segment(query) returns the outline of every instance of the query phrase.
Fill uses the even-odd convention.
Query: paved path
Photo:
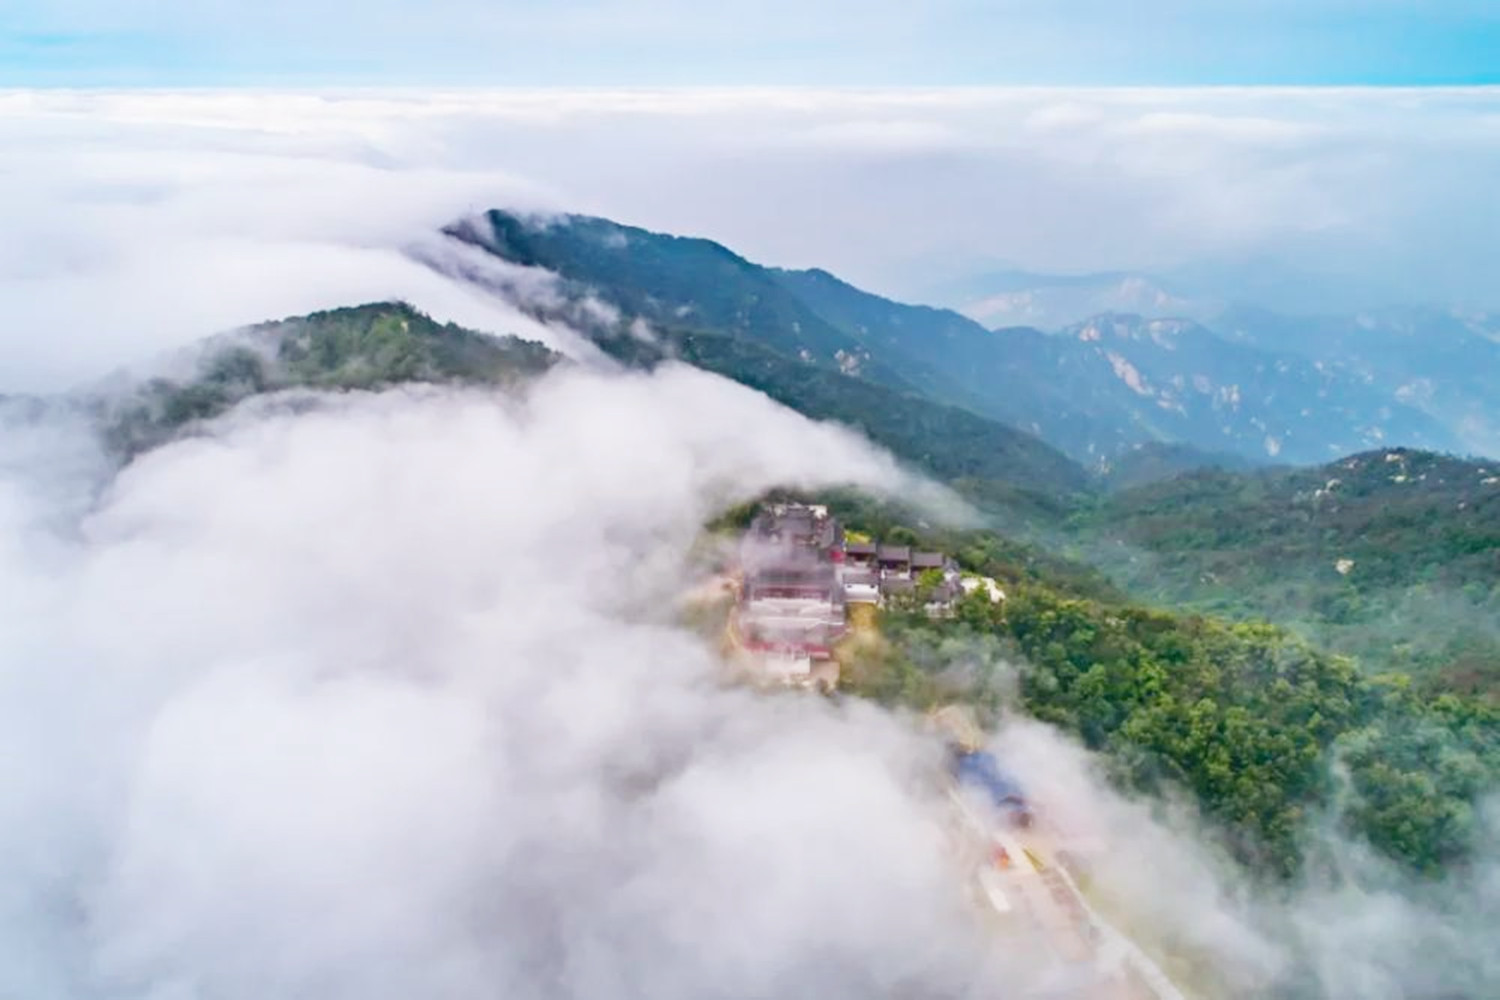
[[[1061,967],[1080,969],[1080,985],[1074,996],[1085,1000],[1187,1000],[1149,955],[1091,907],[1066,869],[1054,862],[1042,836],[1026,830],[997,825],[979,816],[954,788],[949,794],[963,823],[984,854],[975,873],[983,899],[1014,930],[1018,919],[1037,936]],[[1003,854],[992,853],[992,845],[1003,850]]]

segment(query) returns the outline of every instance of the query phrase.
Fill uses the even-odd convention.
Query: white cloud
[[[473,299],[401,258],[400,248],[459,215],[493,206],[590,211],[669,231],[707,235],[764,262],[827,268],[878,290],[905,293],[993,261],[1041,270],[1164,269],[1207,261],[1231,289],[1241,260],[1333,271],[1392,296],[1439,299],[1491,297],[1499,219],[1482,193],[1500,165],[1494,91],[1173,91],[708,89],[684,91],[13,92],[0,94],[0,139],[7,151],[0,207],[7,224],[0,236],[0,355],[9,388],[59,384],[231,325],[364,299],[406,295],[428,309],[544,336],[511,312],[482,315]]]
[[[873,706],[755,697],[718,687],[713,651],[660,611],[685,578],[684,556],[706,514],[774,483],[844,480],[942,499],[844,432],[811,424],[723,380],[669,365],[651,377],[558,373],[521,401],[420,389],[332,398],[294,419],[277,398],[250,402],[199,437],[161,448],[114,476],[78,418],[36,419],[22,403],[0,401],[0,789],[0,991],[31,997],[640,995],[982,993],[1000,971],[1015,985],[1040,972],[1030,952],[990,950],[961,911],[933,800],[933,747]],[[534,300],[550,295],[550,278],[434,243],[433,228],[489,204],[593,210],[661,228],[709,234],[762,258],[880,279],[924,253],[1013,256],[1047,267],[1149,264],[1213,247],[1257,248],[1309,224],[1379,232],[1409,215],[1451,220],[1471,202],[1459,181],[1493,164],[1495,138],[1463,127],[1492,106],[1489,94],[1432,95],[993,91],[657,91],[394,94],[12,94],[0,96],[0,210],[0,364],[9,390],[79,380],[227,326],[360,300],[404,296],[439,316],[581,350],[573,335],[470,292],[403,253],[414,244]],[[1234,987],[1261,986],[1284,967],[1283,944],[1203,851],[1102,790],[1080,755],[1036,727],[1016,726],[998,744],[1051,809],[1107,831],[1121,857],[1100,879],[1154,927],[1216,956]],[[1421,926],[1462,945],[1469,925],[1383,896],[1380,919],[1333,934],[1324,915],[1353,904],[1334,893],[1271,914],[1324,956],[1327,993],[1354,981],[1371,996],[1406,981],[1379,956]],[[1460,150],[1443,189],[1417,183],[1416,150]],[[1379,182],[1401,211],[1374,210],[1356,181]]]
[[[680,628],[669,609],[693,576],[689,555],[701,523],[714,510],[776,484],[854,483],[911,497],[925,489],[847,431],[812,424],[751,391],[686,367],[666,365],[651,375],[558,370],[518,398],[416,387],[375,394],[253,399],[207,428],[113,471],[79,418],[37,415],[16,400],[0,406],[0,762],[0,993],[39,998],[532,996],[995,995],[1045,995],[1058,970],[1025,923],[1008,936],[973,918],[940,794],[938,748],[908,720],[863,703],[760,696],[724,686],[712,642]],[[1136,936],[1198,959],[1233,996],[1266,988],[1309,947],[1324,995],[1398,996],[1405,983],[1463,984],[1487,970],[1468,896],[1446,910],[1397,890],[1366,920],[1334,925],[1351,900],[1335,892],[1282,907],[1249,897],[1196,840],[1106,790],[1088,757],[1040,725],[1013,720],[995,742],[1052,829],[1105,843],[1092,878]]]
[[[928,787],[913,770],[932,750],[874,708],[750,696],[720,686],[712,645],[674,626],[669,613],[698,524],[715,506],[778,482],[855,480],[879,488],[902,482],[891,461],[840,430],[816,427],[747,390],[682,367],[647,377],[556,373],[525,401],[423,390],[335,398],[297,416],[267,399],[240,409],[206,435],[153,451],[101,486],[81,428],[6,420],[0,466],[0,634],[0,845],[0,991],[28,996],[450,996],[740,995],[748,991],[887,992],[903,981],[954,989],[968,931]]]

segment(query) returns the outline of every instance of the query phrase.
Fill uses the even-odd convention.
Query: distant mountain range
[[[1394,443],[1440,451],[1460,451],[1483,434],[1461,433],[1436,409],[1425,409],[1421,384],[1394,390],[1359,368],[1289,350],[1288,339],[1242,329],[1229,339],[1192,320],[1150,320],[1134,314],[1107,313],[1052,334],[1027,326],[990,329],[956,311],[898,303],[857,289],[823,270],[787,271],[754,264],[713,241],[663,235],[597,218],[573,216],[534,219],[494,210],[480,220],[449,228],[448,234],[512,264],[540,268],[559,276],[561,301],[602,303],[589,332],[607,351],[641,354],[640,338],[627,336],[639,321],[671,340],[686,335],[728,337],[792,363],[859,379],[894,392],[964,409],[1033,434],[1097,472],[1144,444],[1167,444],[1259,462],[1317,463],[1349,452]],[[1471,427],[1489,427],[1487,408],[1461,411]],[[558,305],[531,305],[543,312]]]
[[[928,292],[932,302],[944,304],[988,327],[1030,326],[1044,330],[1057,330],[1105,313],[1128,313],[1150,318],[1178,318],[1207,319],[1219,309],[1217,304],[1173,287],[1170,283],[1151,275],[1128,272],[1105,272],[1070,275],[1055,275],[1015,270],[987,272],[934,285]]]
[[[1225,338],[1261,349],[1294,354],[1313,361],[1321,371],[1344,380],[1360,381],[1383,396],[1428,414],[1443,425],[1456,439],[1456,450],[1500,457],[1500,314],[1417,307],[1393,307],[1346,316],[1291,317],[1260,309],[1240,307],[1225,311],[1215,322]]]
[[[1119,272],[1059,276],[1017,271],[988,272],[933,287],[934,298],[989,326],[1022,325],[1053,331],[1076,326],[1103,314],[1132,314],[1148,319],[1193,319],[1228,341],[1318,363],[1323,371],[1367,385],[1384,399],[1419,409],[1442,424],[1462,451],[1500,456],[1500,421],[1495,400],[1500,399],[1500,312],[1411,305],[1306,313],[1291,303],[1271,308],[1234,303],[1255,299],[1255,288],[1238,288],[1229,295],[1205,292],[1188,279]]]

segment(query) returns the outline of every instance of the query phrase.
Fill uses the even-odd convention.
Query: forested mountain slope
[[[1398,676],[1370,677],[1351,662],[1280,628],[1144,607],[1056,560],[1035,561],[1031,550],[985,531],[944,531],[920,527],[913,515],[860,497],[824,496],[849,527],[953,553],[967,569],[1001,579],[1008,598],[994,605],[981,590],[961,601],[956,619],[932,621],[919,612],[888,611],[882,626],[886,640],[851,667],[846,680],[852,693],[924,709],[959,700],[991,714],[1006,705],[1060,726],[1106,757],[1114,779],[1127,789],[1154,794],[1185,790],[1236,858],[1259,876],[1287,877],[1304,868],[1315,830],[1328,819],[1419,872],[1461,867],[1479,842],[1478,799],[1500,779],[1500,705],[1485,696],[1426,691]]]
[[[1085,394],[1061,375],[1071,352],[1070,344],[1034,329],[1022,328],[994,332],[951,310],[901,304],[862,291],[821,270],[791,271],[774,271],[778,280],[827,321],[861,340],[873,354],[892,353],[921,358],[960,388],[962,401],[992,417],[1033,432],[1081,462],[1094,466],[1139,439],[1126,413],[1117,406],[1109,385],[1101,396],[1096,385]]]
[[[1214,321],[1227,337],[1262,348],[1305,357],[1318,363],[1321,370],[1364,382],[1393,402],[1421,410],[1450,427],[1462,450],[1500,457],[1500,316],[1423,307],[1387,308],[1354,315],[1288,316],[1260,308],[1236,307]]]
[[[599,331],[606,340],[642,319],[653,327],[734,336],[806,363],[965,408],[1030,432],[1094,469],[1142,442],[1169,442],[1261,460],[1322,461],[1352,450],[1393,442],[1443,450],[1456,442],[1435,419],[1337,370],[1225,340],[1194,323],[1107,315],[1057,336],[1024,327],[991,331],[954,311],[901,304],[864,292],[821,270],[784,271],[753,264],[713,241],[664,235],[598,218],[571,215],[536,219],[496,210],[476,220],[449,227],[448,233],[513,264],[544,269],[561,277],[563,296],[602,303],[621,320]]]
[[[674,357],[738,381],[814,419],[835,421],[857,430],[906,461],[945,482],[969,481],[992,504],[1009,512],[1048,521],[1071,508],[1072,497],[1090,490],[1094,484],[1083,468],[1037,438],[963,408],[943,404],[789,358],[747,340],[718,334],[669,330],[659,334]]]
[[[248,396],[292,388],[339,389],[379,388],[409,382],[510,385],[544,372],[560,359],[555,353],[533,342],[481,333],[451,324],[440,324],[404,303],[391,302],[336,309],[264,324],[203,341],[187,368],[175,377],[158,376],[120,392],[97,393],[89,404],[98,410],[110,448],[127,457],[157,444],[197,421],[213,418]]]
[[[1369,664],[1445,674],[1450,681],[1500,691],[1500,463],[1472,462],[1419,451],[1395,449],[1358,454],[1320,467],[1233,473],[1208,469],[1112,494],[1077,523],[1084,544],[1077,549],[1134,591],[1156,599],[1239,616],[1261,617],[1297,626],[1322,643],[1360,655]]]
[[[590,335],[602,350],[627,363],[645,367],[667,360],[682,360],[751,386],[813,418],[835,420],[857,428],[899,456],[942,480],[970,479],[983,482],[988,495],[1017,510],[1055,502],[1092,486],[1086,470],[1034,435],[989,418],[965,402],[969,397],[946,378],[895,350],[873,349],[867,341],[831,325],[784,288],[771,273],[710,242],[663,236],[597,219],[524,220],[500,211],[484,217],[493,232],[455,226],[451,233],[517,265],[543,267],[561,276],[563,300],[603,302],[604,309],[563,311],[550,304],[520,303],[546,317],[564,318]]]
[[[780,285],[769,273],[710,240],[663,235],[601,219],[581,216],[535,219],[496,210],[488,212],[481,222],[450,227],[449,235],[474,243],[509,263],[544,269],[562,278],[561,294],[577,299],[591,297],[620,312],[627,323],[638,318],[658,327],[698,330],[736,336],[825,369],[859,375],[875,383],[902,389],[916,388],[911,370],[902,371],[905,359],[872,358],[857,338],[831,326]]]

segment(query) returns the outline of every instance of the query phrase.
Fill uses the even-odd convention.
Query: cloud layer
[[[3,436],[0,686],[0,804],[5,892],[0,898],[0,990],[30,997],[680,996],[886,993],[912,981],[956,991],[969,938],[923,767],[934,762],[914,733],[871,708],[753,697],[721,686],[712,648],[671,620],[697,524],[718,505],[778,482],[853,480],[877,488],[901,482],[892,463],[839,430],[815,427],[746,390],[684,368],[646,378],[559,373],[522,402],[420,390],[338,398],[296,417],[273,398],[244,406],[206,436],[168,445],[104,480],[80,428],[8,417]]]
[[[755,697],[721,687],[711,646],[675,625],[669,610],[703,517],[773,484],[844,481],[914,491],[888,457],[721,380],[670,365],[651,377],[560,371],[522,400],[420,389],[322,399],[309,413],[277,397],[249,402],[199,436],[169,445],[116,472],[79,417],[0,398],[0,789],[0,992],[31,997],[495,996],[992,995],[994,980],[1040,989],[1049,971],[1028,949],[981,936],[965,909],[935,784],[936,750],[907,723],[866,705]],[[829,266],[879,286],[993,255],[1044,267],[1149,266],[1194,255],[1388,242],[1418,275],[1449,271],[1455,290],[1494,259],[1471,183],[1494,164],[1497,120],[1488,93],[702,92],[318,94],[12,94],[0,96],[5,231],[0,237],[0,392],[69,384],[236,324],[375,298],[404,297],[439,316],[574,348],[572,337],[445,280],[405,252],[455,216],[494,204],[601,212],[654,227],[711,234],[765,260]],[[999,744],[1054,813],[1107,832],[1117,853],[1099,883],[1136,908],[1144,935],[1206,954],[1214,981],[1249,992],[1298,967],[1327,995],[1387,996],[1468,986],[1493,974],[1471,939],[1495,873],[1427,903],[1392,879],[1367,920],[1334,920],[1372,898],[1346,887],[1276,905],[1245,899],[1202,848],[1103,792],[1087,760],[1044,729],[1017,724]],[[1399,242],[1426,227],[1449,227],[1442,258]]]
[[[759,696],[723,687],[711,644],[676,626],[672,611],[700,522],[713,511],[775,483],[849,482],[912,491],[888,457],[715,377],[672,366],[646,377],[560,371],[522,400],[417,388],[378,395],[252,400],[202,434],[151,453],[114,475],[82,424],[7,408],[1,438],[0,747],[15,766],[1,774],[0,988],[30,997],[494,996],[988,995],[997,984],[1043,997],[1060,973],[1025,925],[999,937],[964,908],[965,877],[939,793],[937,749],[907,721],[862,704]],[[1265,986],[1287,961],[1249,906],[1225,894],[1209,856],[1103,790],[1087,758],[1041,727],[1016,722],[998,744],[1052,822],[1112,846],[1095,878],[1138,909],[1175,949],[1194,949],[1233,987]]]
[[[81,418],[0,400],[0,761],[0,992],[36,998],[491,997],[996,996],[1070,996],[1089,973],[1056,965],[1035,926],[985,924],[965,899],[968,855],[942,796],[940,747],[911,720],[862,702],[761,696],[725,685],[713,643],[677,623],[676,598],[695,581],[694,542],[706,516],[775,484],[850,483],[909,496],[924,489],[848,432],[811,422],[721,378],[670,364],[649,375],[558,369],[520,398],[417,387],[372,394],[254,398],[198,433],[113,469]],[[1015,719],[995,743],[1053,830],[1094,845],[1092,886],[1125,930],[1225,996],[1255,995],[1303,979],[1309,996],[1397,998],[1471,993],[1498,973],[1483,944],[1497,867],[1485,859],[1463,885],[1414,887],[1354,852],[1344,882],[1274,900],[1252,894],[1226,872],[1185,819],[1109,793],[1090,758],[1045,727]],[[952,644],[931,651],[960,665],[971,651]]]
[[[1495,91],[698,90],[694,91],[460,91],[312,93],[14,92],[0,95],[0,140],[7,150],[0,241],[0,366],[8,389],[64,383],[232,324],[394,295],[485,328],[544,334],[409,263],[400,248],[463,213],[493,206],[589,211],[668,231],[708,235],[763,262],[826,268],[879,291],[920,296],[927,286],[1000,264],[1040,270],[1187,269],[1216,293],[1335,301],[1397,299],[1493,303],[1500,207],[1485,194],[1500,168],[1500,98]]]

